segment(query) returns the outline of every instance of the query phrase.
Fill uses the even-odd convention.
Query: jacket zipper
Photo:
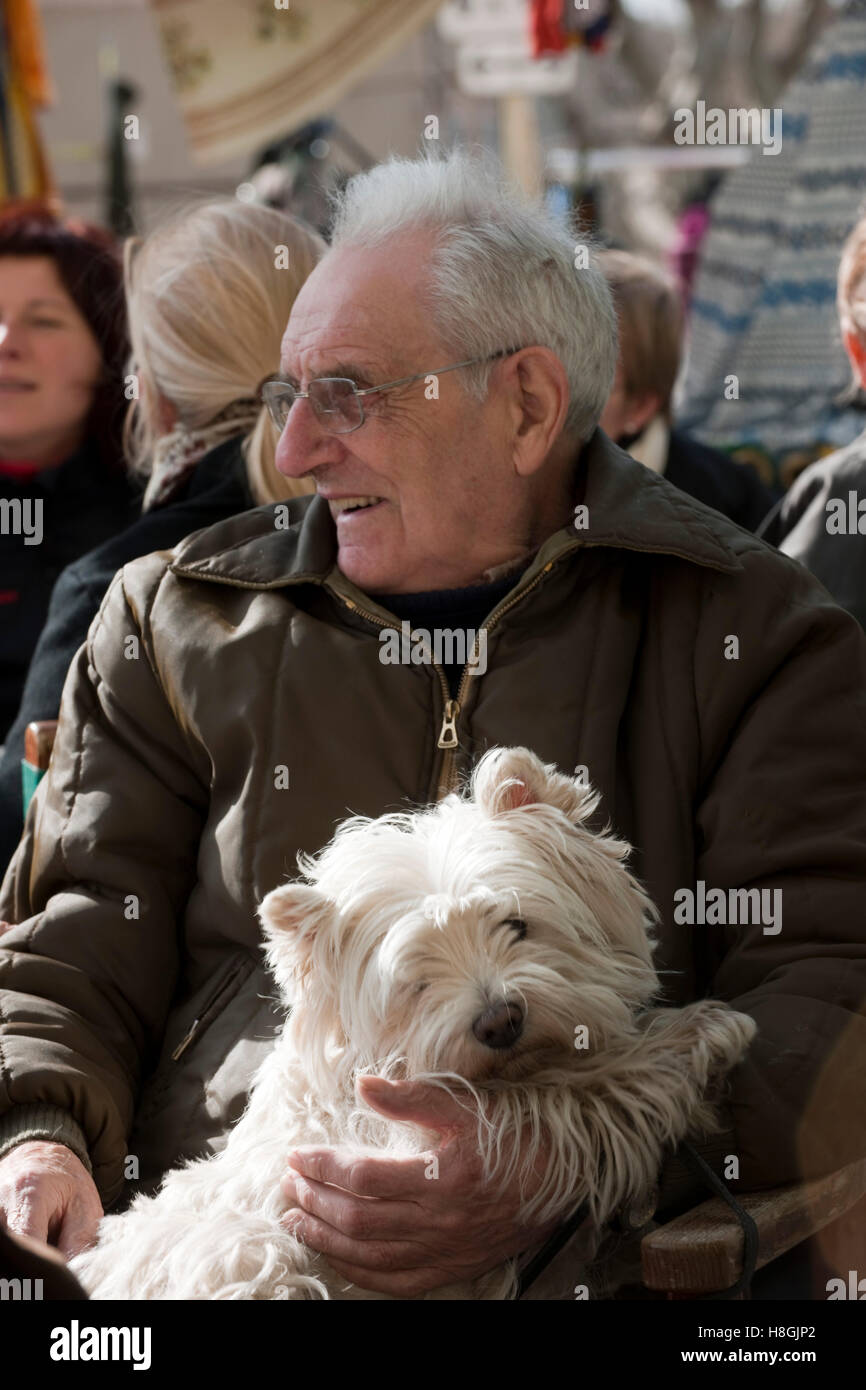
[[[443,695],[443,715],[436,745],[437,749],[444,752],[438,781],[437,800],[441,800],[456,788],[456,751],[459,747],[457,722],[463,703],[468,682],[472,677],[472,668],[476,662],[482,633],[488,633],[512,607],[534,589],[553,567],[556,561],[552,560],[547,562],[531,582],[498,608],[476,633],[471,658],[465,666],[459,683],[456,697],[452,698],[444,671],[430,656],[430,663],[438,676]],[[352,611],[383,629],[390,627],[390,623],[370,612],[340,593],[340,600]]]
[[[177,1062],[195,1037],[201,1021],[200,1017],[196,1017],[193,1021],[187,1033],[175,1049],[171,1054],[171,1061]]]
[[[556,561],[548,561],[531,582],[500,606],[481,627],[475,637],[471,661],[467,663],[461,676],[456,697],[452,699],[446,698],[445,709],[437,747],[445,750],[439,780],[437,799],[441,800],[456,788],[458,779],[455,774],[456,759],[459,742],[456,729],[456,722],[463,703],[468,682],[472,678],[472,668],[477,660],[482,633],[489,633],[507,612],[533,590],[553,567]],[[448,689],[444,674],[440,672],[444,691],[447,698]]]

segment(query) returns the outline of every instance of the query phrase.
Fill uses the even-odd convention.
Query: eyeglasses
[[[346,434],[360,428],[366,421],[361,397],[382,393],[421,379],[511,355],[522,349],[516,347],[497,351],[489,355],[466,360],[428,372],[422,372],[393,381],[362,389],[350,378],[338,377],[325,377],[311,381],[306,391],[301,391],[278,374],[267,378],[259,385],[259,397],[266,406],[275,425],[282,434],[290,412],[297,399],[307,398],[317,418],[326,431],[333,434]]]

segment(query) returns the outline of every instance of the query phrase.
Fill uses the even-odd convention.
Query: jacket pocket
[[[137,1178],[130,1182],[122,1199],[124,1207],[136,1193],[153,1193],[166,1172],[184,1162],[215,1152],[244,1108],[255,1072],[270,1050],[282,1020],[264,963],[248,952],[238,952],[217,973],[179,1007],[166,1028],[159,1064],[142,1090],[129,1139],[129,1150],[139,1161]]]
[[[194,1044],[198,1043],[209,1028],[231,1002],[258,962],[249,951],[234,952],[213,979],[207,982],[178,1012],[183,1021],[179,1025],[170,1015],[159,1063],[143,1087],[136,1118],[138,1124],[150,1117],[161,1105],[164,1094],[173,1083],[181,1068],[178,1064],[185,1060]]]
[[[252,971],[257,961],[248,953],[243,951],[230,959],[225,971],[220,974],[216,984],[196,1011],[196,1015],[183,1037],[170,1053],[170,1062],[177,1063],[188,1049],[199,1039],[233,998]]]

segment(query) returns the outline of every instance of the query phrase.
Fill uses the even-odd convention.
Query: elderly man
[[[711,993],[754,1015],[760,1032],[732,1081],[726,1131],[703,1152],[741,1190],[829,1171],[866,1152],[861,1063],[866,1047],[863,899],[866,838],[866,644],[858,627],[803,570],[628,458],[595,428],[613,379],[617,335],[609,291],[566,230],[501,190],[496,173],[457,154],[439,162],[391,162],[351,181],[338,211],[332,248],[301,290],[284,338],[280,376],[262,388],[281,430],[277,464],[288,476],[313,475],[318,496],[247,513],[127,566],[115,579],[66,685],[56,748],[0,899],[0,914],[17,924],[2,941],[0,1199],[11,1228],[75,1249],[90,1237],[99,1213],[186,1156],[220,1145],[275,1025],[260,963],[256,905],[305,852],[319,849],[348,810],[372,815],[445,795],[490,745],[525,744],[567,772],[585,766],[662,915],[658,964],[672,1005]],[[407,1297],[483,1271],[548,1234],[519,1226],[517,1191],[498,1204],[485,1192],[466,1114],[421,1086],[366,1078],[362,1098],[384,1113],[439,1130],[439,1182],[427,1182],[419,1159],[361,1161],[350,1152],[303,1148],[292,1155],[284,1185],[297,1205],[288,1221],[346,1277],[375,1291]],[[380,635],[403,624],[480,633],[487,647],[484,665],[386,663]],[[736,888],[759,888],[774,911],[734,921],[716,906]]]

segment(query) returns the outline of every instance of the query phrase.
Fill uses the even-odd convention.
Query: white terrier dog
[[[470,800],[453,795],[425,811],[346,821],[318,857],[300,861],[305,882],[275,888],[260,906],[267,957],[291,1015],[252,1086],[248,1107],[219,1154],[170,1173],[155,1197],[138,1196],[127,1213],[102,1220],[97,1244],[71,1264],[94,1298],[182,1299],[373,1298],[344,1280],[280,1224],[289,1204],[280,1189],[290,1147],[299,1144],[353,1145],[378,1153],[427,1153],[437,1135],[387,1120],[356,1101],[355,1080],[362,1074],[433,1080],[466,1103],[474,1115],[488,1182],[504,1186],[530,1172],[544,1144],[549,1155],[542,1187],[526,1195],[525,1219],[565,1217],[585,1202],[598,1228],[623,1204],[647,1199],[667,1145],[718,1129],[713,1106],[726,1074],[742,1057],[755,1031],[754,1021],[718,1002],[702,1001],[680,1009],[651,1007],[660,985],[652,964],[654,907],[624,865],[629,846],[585,826],[599,798],[523,748],[487,752],[473,773]],[[507,1298],[516,1288],[515,1260],[472,1282],[437,1290],[430,1298]]]

